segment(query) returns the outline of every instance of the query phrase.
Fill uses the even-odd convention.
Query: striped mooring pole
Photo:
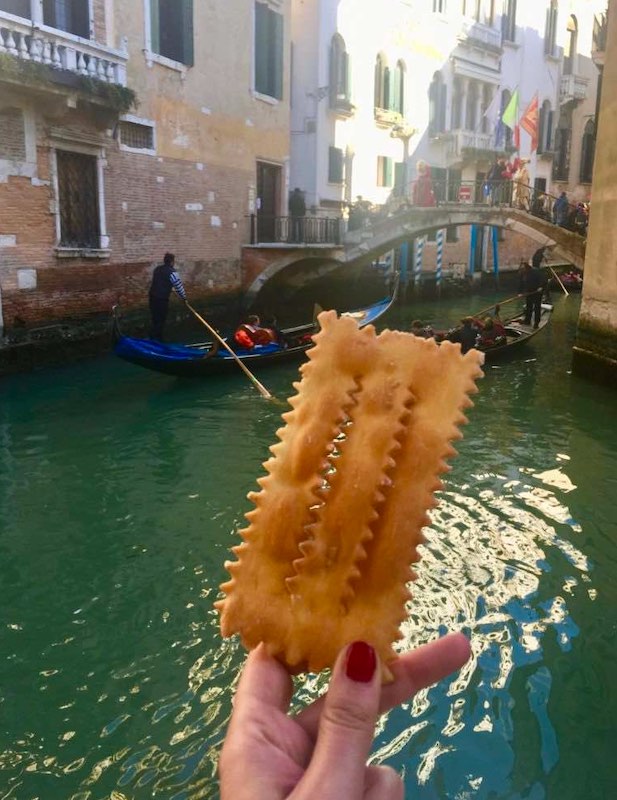
[[[436,283],[437,291],[440,292],[441,288],[444,240],[444,229],[438,229],[436,237]]]
[[[419,286],[422,268],[423,253],[425,241],[425,237],[423,236],[415,240],[415,250],[414,273],[414,286]]]

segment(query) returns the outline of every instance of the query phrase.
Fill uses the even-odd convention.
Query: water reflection
[[[230,377],[206,386],[169,381],[111,362],[10,381],[0,411],[0,494],[3,513],[0,534],[0,711],[3,738],[0,750],[0,798],[60,800],[193,800],[217,797],[216,762],[243,653],[237,641],[221,641],[212,604],[224,575],[222,563],[249,506],[246,499],[279,423],[280,408],[254,397],[252,388]],[[545,354],[539,344],[527,360],[489,370],[429,530],[401,647],[412,647],[455,629],[471,635],[472,658],[459,674],[421,693],[380,720],[373,761],[394,765],[404,774],[410,798],[580,799],[612,797],[611,740],[617,707],[613,686],[616,539],[613,509],[617,434],[605,421],[613,398],[572,380],[565,339],[560,351]],[[297,704],[307,702],[324,690],[324,675],[298,680]],[[294,370],[270,372],[267,386],[280,398],[290,393]],[[559,347],[557,314],[552,337]]]

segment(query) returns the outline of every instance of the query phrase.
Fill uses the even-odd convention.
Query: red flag
[[[538,94],[536,93],[521,117],[520,122],[520,126],[531,136],[531,153],[537,149],[538,141],[539,114],[538,103]]]

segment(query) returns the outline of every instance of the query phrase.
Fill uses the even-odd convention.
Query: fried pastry
[[[319,314],[320,328],[291,399],[270,458],[264,464],[266,475],[257,480],[261,490],[248,495],[256,507],[245,515],[250,525],[240,532],[243,541],[232,549],[238,559],[225,565],[232,578],[221,586],[225,596],[217,602],[224,637],[238,632],[249,650],[261,643],[293,673],[330,668],[342,646],[356,640],[368,641],[377,649],[388,680],[387,663],[396,656],[393,649],[410,595],[408,583],[416,577],[409,565],[419,560],[417,547],[422,541],[422,527],[430,522],[426,512],[437,503],[432,493],[441,488],[440,474],[448,470],[446,459],[456,454],[450,442],[462,437],[458,427],[467,421],[463,410],[473,405],[469,396],[477,391],[475,382],[482,374],[483,354],[473,350],[462,356],[459,344],[422,339],[403,332],[387,330],[377,335],[373,325],[360,329],[354,320],[331,311]]]

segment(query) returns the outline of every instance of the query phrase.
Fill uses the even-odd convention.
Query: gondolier
[[[151,317],[151,325],[150,338],[163,342],[163,333],[168,311],[169,300],[172,288],[183,301],[187,301],[186,293],[182,282],[178,274],[175,270],[175,255],[169,252],[164,255],[163,263],[154,268],[149,293],[149,302]]]
[[[537,329],[539,324],[542,313],[542,298],[547,282],[547,277],[542,269],[525,263],[520,277],[519,288],[519,294],[526,297],[526,302],[524,320],[524,325],[530,325],[533,315],[533,327]],[[533,260],[535,261],[539,251],[534,255]]]

